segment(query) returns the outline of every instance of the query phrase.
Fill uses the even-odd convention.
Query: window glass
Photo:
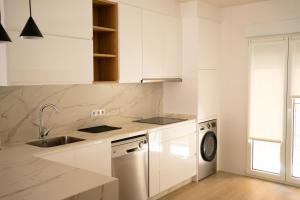
[[[253,170],[263,171],[266,172],[278,174],[280,173],[280,143],[261,141],[253,140],[253,144],[252,157],[253,155],[252,162],[252,166]]]

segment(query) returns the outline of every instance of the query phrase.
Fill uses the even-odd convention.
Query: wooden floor
[[[161,200],[300,200],[300,188],[297,188],[256,179],[225,173],[219,173],[209,177],[198,183],[192,183],[160,199]]]

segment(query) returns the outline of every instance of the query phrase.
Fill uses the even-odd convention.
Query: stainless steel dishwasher
[[[141,135],[143,136],[138,136],[115,141],[112,142],[112,176],[119,179],[119,196],[120,200],[147,200],[149,191],[148,186],[148,179],[149,175],[148,170],[148,141],[146,135]]]

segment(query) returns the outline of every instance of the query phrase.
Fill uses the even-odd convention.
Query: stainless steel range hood
[[[182,82],[182,78],[145,78],[141,80],[141,83],[148,83],[163,82]]]

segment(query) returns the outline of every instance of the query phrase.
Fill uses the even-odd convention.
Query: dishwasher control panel
[[[137,153],[144,150],[148,149],[148,145],[147,136],[145,135],[140,135],[142,136],[137,136],[123,139],[114,141],[112,141],[112,158],[121,157],[119,156],[124,156],[131,153]]]

